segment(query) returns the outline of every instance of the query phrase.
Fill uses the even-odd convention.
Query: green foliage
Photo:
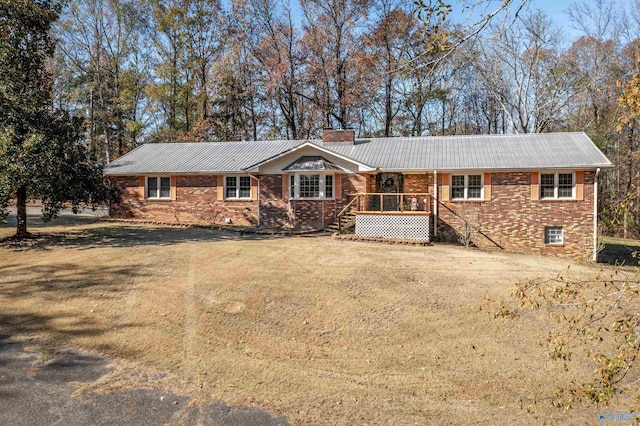
[[[86,148],[82,142],[82,121],[62,111],[55,111],[52,104],[51,77],[47,70],[47,64],[52,55],[55,44],[50,32],[51,26],[57,17],[59,7],[56,2],[44,1],[0,0],[0,54],[0,214],[5,212],[11,196],[21,188],[31,197],[40,198],[43,203],[43,220],[54,218],[65,204],[70,204],[75,212],[84,204],[94,205],[103,204],[109,199],[110,191],[101,169],[89,156]],[[18,236],[26,235],[26,216],[22,215],[25,228],[18,227]],[[18,200],[23,207],[24,200]]]

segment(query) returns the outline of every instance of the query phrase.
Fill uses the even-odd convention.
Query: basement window
[[[545,244],[553,244],[560,245],[564,243],[563,238],[563,228],[558,226],[549,226],[545,228]]]
[[[478,200],[482,199],[483,175],[451,175],[451,200]]]
[[[149,199],[170,199],[171,195],[170,182],[170,177],[152,176],[147,177],[146,197]]]

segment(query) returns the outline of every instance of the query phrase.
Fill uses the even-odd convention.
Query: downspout
[[[437,231],[438,209],[438,189],[437,178],[438,180],[437,170],[434,170],[434,195],[433,208],[434,224],[434,228],[433,233],[434,237],[437,237]]]
[[[260,204],[260,181],[258,177],[250,174],[249,176],[257,181],[257,222],[259,228],[261,225]]]
[[[594,200],[593,223],[593,229],[594,227],[593,236],[593,261],[597,262],[598,252],[598,177],[601,169],[597,167],[594,180]]]

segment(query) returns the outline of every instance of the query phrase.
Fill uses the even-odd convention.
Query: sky
[[[534,9],[540,9],[547,13],[558,25],[570,25],[570,22],[568,16],[564,11],[575,2],[572,0],[531,0],[531,4],[530,7]]]
[[[578,37],[578,32],[573,26],[568,14],[565,12],[573,3],[578,3],[588,2],[592,0],[530,0],[525,10],[533,11],[539,9],[546,13],[552,20],[566,35],[567,42],[573,41],[574,39]],[[495,10],[501,2],[494,0],[493,2],[487,10],[487,12]],[[520,0],[514,0],[515,5],[520,4]],[[455,8],[456,0],[452,0],[451,2]]]
[[[564,11],[572,4],[576,2],[576,0],[529,0],[529,4],[528,8],[531,10],[540,9],[550,16],[555,23],[566,33],[567,39],[575,39],[578,32],[573,28],[568,16]],[[300,6],[298,0],[283,0],[286,4],[288,1],[296,21],[300,22],[302,18]],[[495,5],[491,6],[494,8],[501,2],[495,1]],[[456,0],[449,1],[455,6]],[[580,0],[577,2],[587,1],[591,1],[589,0]],[[411,0],[405,0],[407,1],[413,3]]]
[[[576,2],[573,0],[531,0],[530,8],[543,10],[547,14],[550,16],[554,23],[560,27],[566,34],[568,38],[573,38],[579,32],[571,25],[573,25],[569,18],[568,14],[564,12],[571,4]]]

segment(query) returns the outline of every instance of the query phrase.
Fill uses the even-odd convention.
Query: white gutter
[[[258,227],[262,226],[261,225],[260,208],[260,180],[257,176],[253,175],[250,174],[249,176],[254,179],[256,179],[257,183],[258,183],[257,188],[258,193],[257,194],[257,211]]]
[[[593,222],[593,226],[594,230],[593,233],[593,261],[597,262],[598,250],[598,176],[600,172],[600,168],[597,168],[595,173],[594,184],[594,201]]]
[[[438,209],[438,187],[437,180],[438,176],[437,174],[437,170],[434,170],[434,195],[433,208],[434,224],[434,228],[433,233],[434,237],[437,237],[437,231]]]

